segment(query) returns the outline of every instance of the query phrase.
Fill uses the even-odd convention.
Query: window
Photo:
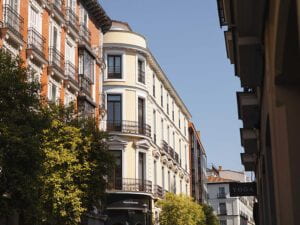
[[[175,132],[173,132],[173,148],[175,152]]]
[[[167,126],[167,141],[170,146],[170,128],[171,127]]]
[[[110,131],[121,131],[122,127],[122,98],[120,94],[108,94],[107,97],[107,130]]]
[[[225,198],[226,197],[225,188],[226,187],[219,187],[219,192],[217,197],[220,198]]]
[[[84,79],[88,81],[89,85],[90,84],[94,83],[94,59],[90,54],[90,53],[85,50],[81,49],[80,48],[79,55],[79,73]]]
[[[108,79],[122,79],[122,59],[121,55],[108,55],[107,59],[108,61]]]
[[[174,101],[172,101],[172,120],[174,121],[175,118],[174,113]]]
[[[119,189],[119,190],[122,189],[122,151],[120,150],[113,150],[111,152],[115,159],[114,169],[112,171],[112,176],[110,176],[110,182],[109,182],[112,187],[112,188]]]
[[[187,146],[185,144],[185,170],[187,170]]]
[[[144,185],[142,185],[144,183],[145,179],[145,154],[141,152],[139,152],[138,157],[138,178],[141,182],[141,184],[143,189]]]
[[[182,180],[180,180],[180,193],[182,193]]]
[[[163,142],[164,138],[164,121],[165,120],[161,119],[161,139]]]
[[[41,27],[40,25],[41,19],[39,11],[33,6],[31,4],[30,9],[30,18],[29,25],[30,23],[30,28],[32,28],[38,32],[39,34],[40,32],[40,27]]]
[[[171,182],[170,171],[168,171],[168,191],[171,191]]]
[[[88,14],[84,7],[82,5],[81,7],[81,21],[80,19],[81,25],[82,25],[86,28],[88,28]]]
[[[163,107],[163,85],[161,85],[161,107]]]
[[[167,113],[169,116],[169,94],[167,92]]]
[[[58,98],[58,87],[54,84],[50,82],[48,85],[48,99],[53,102],[56,102]]]
[[[226,215],[227,213],[226,207],[226,203],[219,203],[219,214],[222,215]]]
[[[173,191],[176,195],[176,177],[177,176],[173,175],[173,183],[174,181],[173,186]]]
[[[186,120],[184,116],[184,135],[186,136],[187,131],[186,133],[187,130],[186,127]]]
[[[157,96],[156,95],[156,88],[155,84],[156,84],[155,78],[155,74],[153,72],[153,97]]]
[[[157,185],[157,164],[155,160],[154,161],[153,168],[154,166],[153,170],[154,168],[154,185]]]
[[[182,166],[182,159],[181,161],[182,155],[181,143],[181,139],[179,139],[179,158],[180,166]]]
[[[227,221],[225,220],[220,220],[220,225],[227,225]]]
[[[145,99],[143,98],[138,98],[138,128],[139,134],[143,134],[144,135],[146,134],[145,119]]]
[[[138,82],[145,84],[145,61],[144,61],[140,59],[138,59]]]
[[[162,167],[162,184],[163,192],[165,189],[165,174],[164,167]]]
[[[153,140],[155,144],[156,142],[156,112],[157,111],[153,110]]]

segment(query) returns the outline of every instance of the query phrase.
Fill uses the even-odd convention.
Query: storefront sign
[[[238,182],[231,182],[230,184],[229,182],[230,191],[230,195],[231,197],[246,196],[255,196],[257,195],[257,191],[256,184],[255,182],[242,183]]]

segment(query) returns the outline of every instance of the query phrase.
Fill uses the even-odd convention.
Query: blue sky
[[[216,0],[101,0],[100,3],[112,19],[128,22],[134,31],[143,35],[147,38],[149,47],[172,83],[188,107],[193,116],[192,120],[201,133],[201,139],[207,153],[208,164],[222,165],[226,169],[243,170],[240,161],[240,153],[242,149],[240,144],[239,129],[242,124],[237,118],[236,91],[240,89],[240,80],[234,76],[233,66],[229,64],[226,54],[223,31],[220,29],[217,12]]]

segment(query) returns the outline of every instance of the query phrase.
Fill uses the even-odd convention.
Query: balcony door
[[[122,190],[122,155],[122,151],[120,150],[113,150],[112,153],[115,158],[115,166],[112,172],[113,172],[111,179],[111,188],[118,190]]]
[[[141,191],[145,191],[145,154],[140,152],[139,151],[138,158],[138,172],[139,186],[139,190]]]
[[[138,98],[138,130],[139,134],[145,134],[145,125],[144,127],[145,121],[145,100],[142,98]]]
[[[122,98],[120,94],[111,94],[107,95],[107,130],[110,131],[121,131],[122,129]]]

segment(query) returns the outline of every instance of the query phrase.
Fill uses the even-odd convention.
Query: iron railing
[[[162,143],[162,149],[165,153],[169,154],[169,147],[167,142],[163,140]]]
[[[218,199],[222,199],[226,198],[226,193],[218,193],[217,196]]]
[[[9,4],[5,4],[4,7],[4,27],[6,27],[10,29],[15,34],[21,38],[23,37],[22,34],[23,33],[24,21],[23,17],[20,16],[18,12],[13,9]]]
[[[29,28],[28,31],[28,49],[32,49],[36,51],[41,55],[44,56],[45,49],[45,45],[46,41],[44,37],[35,29],[33,28]]]
[[[48,0],[48,2],[52,5],[55,10],[61,14],[63,14],[63,2],[64,4],[63,0]]]
[[[147,125],[149,124],[142,123],[135,121],[130,121],[124,120],[120,121],[116,120],[109,120],[107,121],[106,122],[106,128],[108,132],[114,131],[119,132],[131,134],[145,135],[146,136],[151,137],[151,126]]]
[[[81,91],[85,94],[89,96],[91,96],[92,92],[91,94],[91,83],[89,79],[86,79],[88,78],[82,75],[80,75],[79,78],[79,83]]]
[[[116,178],[109,180],[109,181],[107,185],[107,189],[110,190],[126,191],[133,192],[143,192],[152,193],[152,182],[148,180],[139,179],[125,178]]]
[[[90,43],[91,35],[91,33],[86,26],[87,25],[81,24],[80,25],[80,33],[79,31],[80,36],[84,39],[89,43]]]
[[[71,26],[75,29],[77,30],[79,25],[78,21],[79,21],[78,17],[74,11],[72,10],[73,9],[68,7],[66,10],[66,19],[70,26]]]
[[[174,158],[177,163],[179,164],[179,155],[176,151],[174,154]]]
[[[49,61],[51,66],[57,67],[55,68],[59,70],[62,71],[63,71],[64,59],[63,55],[59,52],[60,51],[55,48],[57,47],[50,47],[49,49],[50,59]]]
[[[77,71],[75,65],[69,61],[68,60],[65,64],[65,74],[67,78],[76,83],[78,83],[77,76]]]
[[[158,185],[154,185],[154,190],[153,191],[155,196],[161,198],[165,197],[164,196],[164,191],[162,187]]]

